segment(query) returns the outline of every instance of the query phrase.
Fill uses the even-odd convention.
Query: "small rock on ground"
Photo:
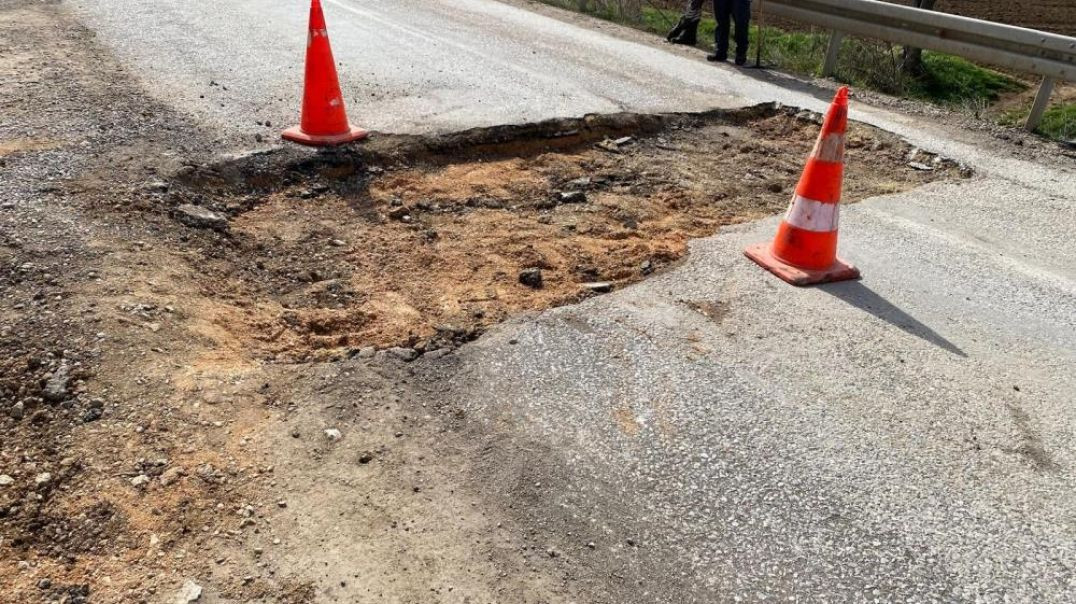
[[[226,230],[228,226],[227,218],[221,214],[200,206],[189,204],[185,204],[176,208],[176,216],[179,221],[189,226],[196,228],[207,228],[217,230]]]
[[[408,362],[415,360],[419,355],[418,351],[413,348],[395,347],[387,349],[387,353],[403,361]]]
[[[167,470],[162,473],[159,478],[160,483],[164,486],[167,486],[173,483],[186,474],[184,468],[180,467],[175,467]]]
[[[190,604],[199,600],[202,594],[202,587],[189,579],[184,581],[174,600],[175,604]]]
[[[68,395],[68,384],[70,380],[69,368],[66,363],[62,363],[47,381],[43,394],[48,401],[58,402],[64,400]]]
[[[577,190],[570,191],[564,191],[559,193],[558,198],[561,203],[583,203],[587,201],[587,196],[583,191]]]
[[[531,267],[521,271],[519,275],[519,282],[522,284],[535,289],[540,289],[543,285],[543,278],[541,270],[535,267]]]

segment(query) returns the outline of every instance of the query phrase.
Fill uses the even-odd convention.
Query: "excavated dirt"
[[[201,203],[229,218],[227,233],[191,234],[208,247],[200,253],[197,289],[214,295],[212,333],[219,345],[278,360],[324,359],[355,352],[364,347],[414,347],[420,352],[459,344],[513,314],[569,303],[635,282],[683,257],[689,239],[711,235],[723,226],[778,213],[785,208],[818,129],[818,115],[766,106],[745,111],[694,116],[614,116],[552,122],[520,131],[497,128],[447,140],[390,140],[361,153],[307,157],[295,160],[262,155],[185,171],[180,178],[188,185],[168,199],[172,205]],[[959,167],[916,149],[881,131],[855,123],[849,133],[845,202],[900,191],[938,178],[959,177]],[[539,269],[541,287],[521,283],[522,271]]]

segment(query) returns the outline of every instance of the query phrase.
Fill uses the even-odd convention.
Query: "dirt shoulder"
[[[501,320],[588,297],[638,281],[683,257],[688,239],[784,209],[817,127],[818,115],[773,107],[697,116],[608,116],[426,138],[382,136],[353,152],[326,154],[270,149],[222,158],[197,125],[146,98],[136,83],[58,3],[0,2],[0,74],[11,84],[0,89],[0,252],[4,302],[0,311],[0,585],[3,602],[175,602],[181,595],[202,602],[569,602],[632,601],[635,585],[622,577],[650,571],[633,565],[630,535],[593,534],[566,517],[534,517],[518,510],[533,496],[532,467],[565,464],[561,456],[499,424],[474,423],[438,397],[437,375],[451,375],[452,351]],[[962,168],[871,128],[855,125],[850,134],[846,201],[897,191],[933,180],[967,176]]]

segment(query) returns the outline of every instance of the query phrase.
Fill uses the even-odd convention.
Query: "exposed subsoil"
[[[747,111],[665,116],[618,115],[554,121],[518,129],[492,129],[422,141],[389,137],[363,151],[292,159],[284,152],[185,170],[180,179],[186,184],[161,201],[170,204],[200,203],[228,218],[227,233],[195,233],[201,250],[195,288],[203,292],[228,292],[229,296],[214,296],[218,343],[261,358],[284,360],[321,359],[358,352],[364,347],[409,347],[421,352],[458,345],[512,314],[569,303],[635,282],[681,258],[690,239],[713,234],[719,227],[778,213],[785,208],[818,129],[818,115],[764,105]],[[960,168],[865,125],[853,124],[849,133],[845,201],[900,191],[938,178],[959,177]],[[542,283],[522,283],[537,268]]]
[[[324,155],[289,148],[220,159],[197,125],[146,98],[132,79],[57,3],[1,0],[0,16],[0,284],[0,602],[169,602],[201,590],[200,602],[626,602],[636,585],[616,580],[632,548],[574,530],[570,518],[547,518],[540,531],[485,494],[513,492],[527,479],[521,460],[543,455],[539,444],[523,455],[505,448],[501,434],[468,424],[460,411],[437,400],[437,384],[420,383],[405,361],[422,352],[428,364],[502,319],[595,295],[636,281],[682,258],[688,239],[784,209],[816,130],[818,116],[774,107],[696,116],[609,116],[424,138],[381,136],[352,151]],[[960,169],[877,130],[854,124],[849,139],[846,202],[960,175]],[[540,269],[542,287],[520,283],[520,271]]]

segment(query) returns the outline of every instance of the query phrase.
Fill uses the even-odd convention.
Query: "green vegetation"
[[[1061,103],[1048,108],[1044,114],[1039,126],[1035,131],[1039,134],[1056,140],[1069,141],[1076,141],[1076,103]],[[1024,106],[1007,109],[998,118],[998,122],[1005,126],[1018,127],[1024,123],[1030,110],[1030,102]]]
[[[1056,105],[1047,110],[1040,125],[1037,130],[1040,134],[1056,139],[1068,141],[1076,140],[1076,103]]]
[[[924,73],[916,77],[909,76],[902,68],[903,55],[901,47],[882,42],[848,37],[843,41],[836,75],[837,79],[852,86],[880,91],[889,94],[924,100],[971,112],[980,118],[987,113],[987,108],[1003,94],[1027,89],[1027,84],[1009,76],[952,55],[928,51],[923,52]],[[792,73],[812,77],[819,75],[829,38],[828,32],[812,29],[793,31],[767,26],[762,28],[762,61],[764,65]],[[547,3],[628,25],[663,36],[679,20],[679,10],[658,8],[648,1],[642,3],[622,0],[542,0]],[[1076,104],[1054,106],[1047,112],[1038,131],[1045,136],[1066,140],[1076,138]],[[698,41],[701,48],[713,45],[715,24],[714,18],[704,17],[699,28]],[[750,32],[751,46],[750,62],[755,60],[760,32],[753,25]],[[1025,110],[1021,118],[1010,112],[1001,118],[1003,123],[1017,123],[1027,116]]]
[[[1003,74],[979,66],[959,57],[929,51],[924,53],[923,61],[926,71],[925,75],[911,82],[911,96],[947,103],[957,103],[970,99],[996,100],[1001,92],[1015,92],[1026,89],[1026,85]]]

